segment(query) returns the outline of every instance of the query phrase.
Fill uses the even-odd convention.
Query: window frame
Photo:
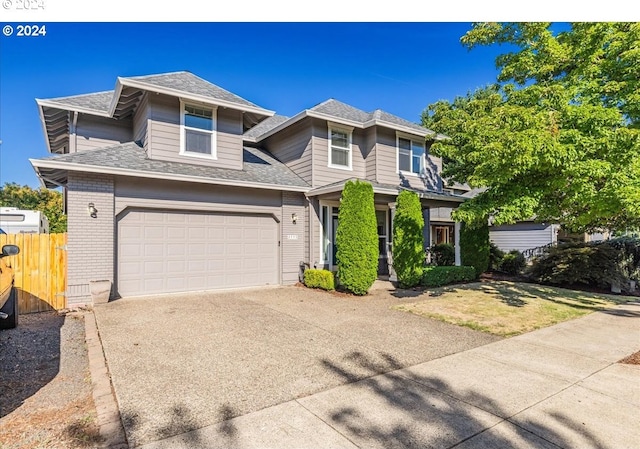
[[[352,161],[353,149],[352,140],[353,128],[342,125],[338,125],[333,123],[328,123],[328,167],[338,169],[352,171]],[[336,149],[344,150],[348,150],[348,165],[334,164],[332,159],[334,146],[332,143],[332,131],[344,132],[347,136],[347,148],[335,146]]]
[[[427,146],[423,137],[415,136],[398,132],[396,134],[396,173],[404,175],[415,176],[419,177],[423,176],[423,172],[426,168]],[[409,148],[410,170],[408,171],[400,169],[400,139],[407,140],[410,142]],[[413,165],[414,159],[413,148],[414,144],[418,144],[422,146],[423,152],[421,159],[421,165],[419,173],[413,172]]]
[[[211,160],[217,160],[217,106],[190,101],[185,101],[181,99],[180,102],[180,150],[179,155],[184,156]],[[185,124],[186,108],[191,107],[210,110],[212,114],[212,130],[206,130],[199,128],[190,127]],[[209,154],[190,151],[186,150],[186,135],[189,130],[205,134],[210,134],[211,140],[211,153]]]

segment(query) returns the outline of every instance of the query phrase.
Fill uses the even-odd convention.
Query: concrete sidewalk
[[[618,360],[640,350],[640,303],[629,303],[612,311],[594,313],[585,317],[382,375],[377,375],[163,440],[141,446],[145,449],[176,448],[429,448],[532,448],[636,448],[640,446],[640,366],[616,364]],[[348,380],[352,374],[348,366],[332,365],[334,372]]]

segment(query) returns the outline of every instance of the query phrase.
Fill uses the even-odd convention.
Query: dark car
[[[3,245],[0,257],[0,329],[7,329],[16,327],[18,323],[18,303],[17,294],[14,285],[14,272],[10,265],[6,263],[5,258],[19,253],[19,248],[15,245]]]

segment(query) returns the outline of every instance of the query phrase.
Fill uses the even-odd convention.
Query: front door
[[[376,210],[377,229],[379,246],[379,252],[378,275],[389,275],[387,257],[388,225],[387,210]]]

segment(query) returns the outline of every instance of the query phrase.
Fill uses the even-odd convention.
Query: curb
[[[92,382],[93,396],[97,414],[97,422],[103,442],[99,447],[107,449],[125,449],[129,448],[112,386],[110,377],[107,367],[94,313],[90,310],[85,312],[84,316],[85,326],[85,337],[87,345],[90,373]]]

